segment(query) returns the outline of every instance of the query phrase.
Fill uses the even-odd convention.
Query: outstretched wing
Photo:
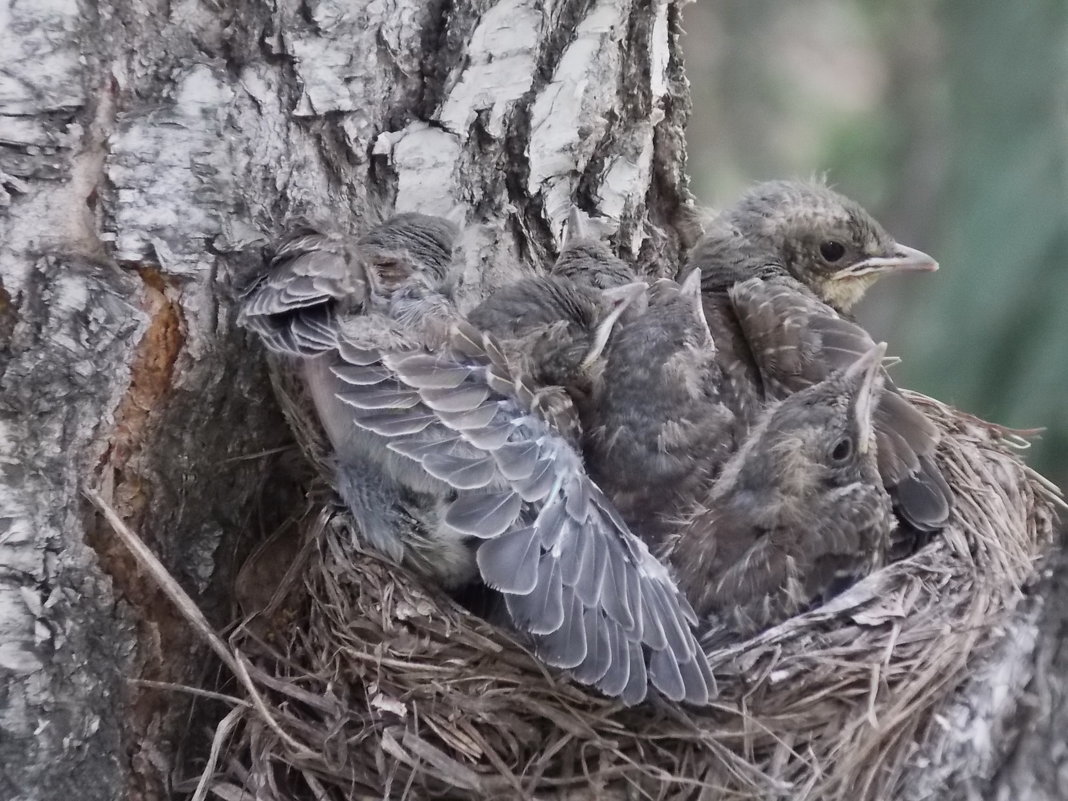
[[[342,301],[355,307],[365,301],[368,291],[366,276],[352,242],[340,235],[311,232],[290,239],[275,253],[269,272],[248,288],[239,321],[260,336],[271,351],[298,356],[313,356],[336,348],[337,306]]]
[[[729,297],[769,395],[780,398],[823,380],[833,372],[845,369],[875,345],[865,329],[841,317],[793,279],[784,276],[752,279],[736,283],[729,291]],[[951,492],[933,456],[940,437],[937,427],[901,395],[887,375],[874,417],[879,473],[904,521],[922,531],[936,531],[946,524],[952,504]]]
[[[239,322],[259,334],[271,351],[298,356],[313,356],[335,349],[339,315],[365,308],[373,295],[380,301],[400,289],[441,284],[450,261],[459,229],[447,219],[416,213],[400,213],[356,239],[342,234],[308,231],[287,241],[274,255],[268,273],[248,289]],[[395,314],[403,315],[410,306],[424,306],[418,298],[402,300]]]
[[[476,561],[485,583],[503,593],[513,623],[533,637],[539,657],[551,665],[572,670],[575,678],[631,705],[644,699],[650,685],[672,700],[704,705],[715,692],[714,680],[692,631],[696,618],[666,569],[628,529],[605,496],[586,475],[580,455],[551,426],[531,411],[533,392],[511,374],[494,342],[464,322],[441,351],[376,352],[342,340],[335,369],[337,397],[351,407],[353,424],[388,438],[388,448],[419,463],[428,474],[454,488],[456,495],[445,515],[449,527],[480,540]]]

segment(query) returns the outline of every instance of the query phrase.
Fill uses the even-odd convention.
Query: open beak
[[[903,245],[895,244],[890,256],[880,256],[868,258],[847,267],[833,274],[833,278],[838,279],[901,272],[932,272],[937,270],[939,266],[937,261],[924,252]]]
[[[845,372],[845,377],[855,392],[854,413],[859,432],[858,453],[866,453],[870,446],[873,432],[873,417],[883,385],[881,366],[887,347],[886,343],[879,343],[853,363]]]
[[[615,325],[624,311],[637,299],[644,296],[648,288],[644,282],[636,282],[611,289],[604,292],[613,306],[606,316],[596,327],[592,344],[587,354],[578,367],[583,371],[589,369],[596,360],[602,354]]]

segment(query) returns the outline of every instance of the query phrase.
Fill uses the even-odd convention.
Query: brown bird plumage
[[[873,417],[882,383],[880,364],[886,345],[876,346],[846,368],[766,409],[743,445],[728,462],[707,496],[680,515],[670,557],[679,581],[700,616],[709,622],[712,640],[724,636],[747,636],[789,617],[839,588],[842,582],[860,577],[882,564],[894,521],[888,496],[881,485],[875,463]]]
[[[548,275],[529,277],[496,289],[468,315],[469,322],[495,338],[516,371],[524,375],[537,389],[536,404],[577,442],[581,435],[581,416],[598,402],[603,386],[604,351],[621,316],[644,306],[645,284],[638,279],[632,268],[616,256],[606,244],[589,235],[577,210],[573,207],[562,252]]]
[[[607,347],[602,391],[597,404],[588,414],[585,443],[588,470],[627,520],[648,542],[658,543],[670,528],[666,520],[707,486],[736,447],[746,425],[724,401],[725,383],[717,362],[717,349],[704,318],[700,292],[700,274],[695,271],[681,285],[664,278],[651,286],[646,309],[620,322]]]
[[[449,292],[449,268],[437,256],[451,253],[452,242],[442,240],[440,221],[419,216],[374,230],[352,249],[336,248],[332,239],[284,247],[270,274],[254,288],[245,307],[245,324],[264,335],[265,344],[297,360],[336,453],[337,487],[372,545],[452,589],[478,578],[503,594],[511,622],[531,638],[539,656],[550,665],[571,669],[575,678],[631,705],[645,698],[650,686],[669,699],[704,705],[714,692],[714,682],[691,628],[697,620],[666,569],[628,529],[601,491],[588,479],[576,449],[534,410],[535,393],[490,337],[457,316]],[[410,495],[420,499],[418,525],[395,512]]]
[[[879,274],[902,269],[934,269],[935,263],[924,254],[900,246],[858,205],[819,185],[775,182],[759,186],[714,221],[692,252],[688,266],[701,269],[706,315],[719,345],[719,361],[735,397],[735,408],[750,420],[763,404],[804,388],[845,367],[875,344],[867,333],[843,314]],[[938,430],[900,394],[884,375],[885,388],[876,416],[880,472],[903,521],[920,532],[936,531],[946,523],[952,504],[951,493],[933,457],[938,441]],[[850,242],[831,264],[823,253],[823,243]]]

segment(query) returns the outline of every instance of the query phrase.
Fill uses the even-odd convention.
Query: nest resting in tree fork
[[[302,549],[268,608],[230,636],[230,645],[246,675],[244,700],[219,724],[212,753],[196,796],[228,799],[483,798],[597,798],[877,799],[894,797],[907,771],[939,752],[950,732],[939,721],[1001,636],[1052,536],[1056,490],[1013,455],[1013,438],[997,428],[921,396],[910,395],[945,431],[938,458],[957,498],[950,527],[918,553],[874,573],[825,605],[739,644],[708,654],[722,693],[713,708],[696,711],[646,704],[630,710],[596,696],[543,667],[504,634],[385,561],[356,549],[354,533],[344,515],[324,513],[306,519],[301,540],[291,531],[282,536]]]

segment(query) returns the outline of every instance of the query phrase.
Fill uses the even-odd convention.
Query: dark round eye
[[[831,452],[831,456],[834,461],[841,462],[846,460],[852,455],[853,445],[851,438],[845,437],[838,441]]]
[[[840,242],[829,240],[821,243],[819,247],[822,257],[829,262],[835,262],[842,258],[845,253],[845,247]]]

